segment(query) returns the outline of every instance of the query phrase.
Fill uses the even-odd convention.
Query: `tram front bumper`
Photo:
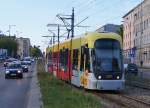
[[[125,80],[98,80],[97,83],[97,90],[123,90],[124,88]]]

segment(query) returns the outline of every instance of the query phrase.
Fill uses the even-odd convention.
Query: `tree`
[[[15,38],[7,37],[0,37],[0,48],[5,49],[7,49],[8,53],[8,57],[9,56],[15,57],[17,54],[17,52],[18,44]]]
[[[42,53],[40,49],[38,48],[40,47],[33,46],[35,47],[31,47],[30,52],[31,52],[31,56],[34,57],[36,57],[37,58],[42,56]]]
[[[123,27],[122,24],[117,32],[122,38],[123,40]]]

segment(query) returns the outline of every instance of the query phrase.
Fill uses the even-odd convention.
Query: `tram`
[[[48,68],[50,72],[58,78],[69,82],[74,85],[78,87],[82,87],[86,89],[97,90],[123,90],[124,88],[125,81],[124,76],[122,46],[122,41],[121,36],[118,35],[114,33],[104,33],[93,32],[89,33],[85,33],[84,35],[70,39],[64,41],[59,44],[52,45],[52,46],[47,48],[47,60],[49,65]]]

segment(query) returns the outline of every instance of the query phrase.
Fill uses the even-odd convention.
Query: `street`
[[[30,97],[31,93],[28,92],[32,91],[30,89],[32,78],[32,74],[36,71],[35,67],[37,66],[31,66],[35,68],[31,68],[33,69],[33,72],[31,72],[30,70],[28,73],[24,73],[24,75],[23,79],[5,79],[4,70],[5,70],[3,66],[4,65],[0,66],[0,107],[3,108],[27,108],[29,102],[28,101]]]

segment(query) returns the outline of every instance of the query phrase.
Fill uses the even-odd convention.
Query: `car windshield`
[[[21,62],[21,65],[27,65],[27,63],[25,62]]]
[[[21,64],[9,64],[7,68],[8,69],[16,69],[21,68]]]
[[[24,61],[31,61],[30,58],[25,58]]]
[[[6,60],[6,62],[13,62],[11,61],[13,60],[10,59]]]
[[[128,68],[137,68],[137,65],[135,64],[130,64],[129,63]]]

